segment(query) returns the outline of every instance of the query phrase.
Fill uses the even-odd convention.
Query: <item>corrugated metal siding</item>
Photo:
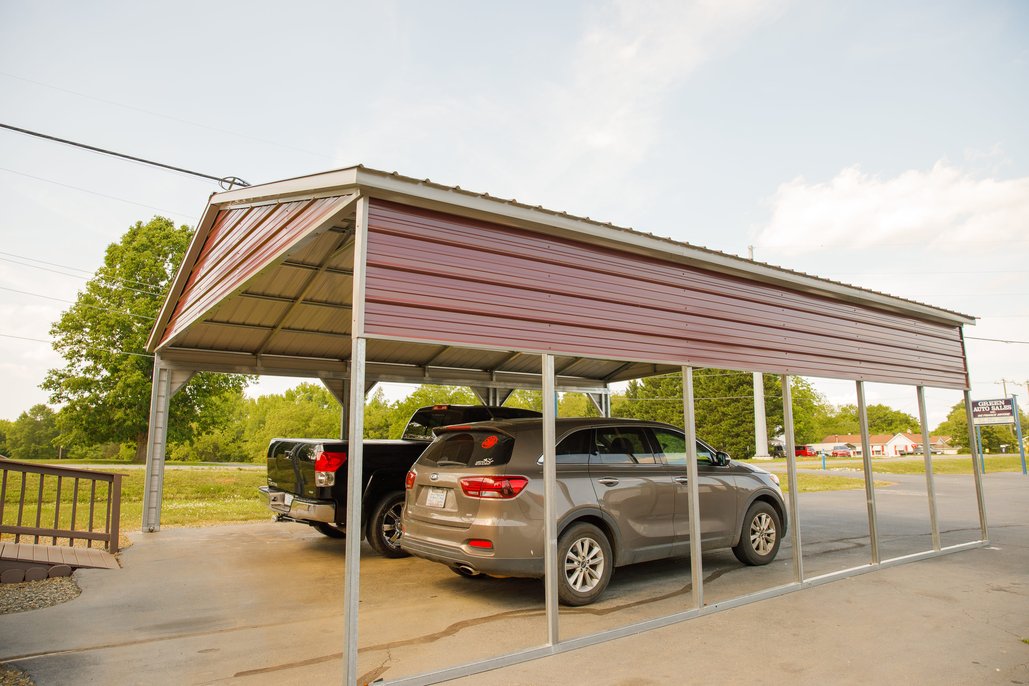
[[[381,201],[370,202],[365,327],[369,334],[575,355],[960,388],[966,387],[966,373],[959,329],[616,250]]]
[[[160,344],[165,343],[202,316],[240,286],[277,258],[286,249],[330,218],[350,199],[348,195],[220,211],[214,221],[166,328]]]

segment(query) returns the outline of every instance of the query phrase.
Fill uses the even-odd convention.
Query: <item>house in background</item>
[[[905,432],[905,433],[870,435],[871,456],[895,457],[916,454],[921,454],[922,436],[918,434]],[[854,456],[861,456],[862,451],[861,447],[862,443],[860,434],[846,434],[825,436],[821,442],[813,444],[816,450],[823,451],[831,455],[833,447],[844,444],[855,446]],[[957,454],[957,449],[950,444],[951,436],[930,436],[931,451],[936,454]]]

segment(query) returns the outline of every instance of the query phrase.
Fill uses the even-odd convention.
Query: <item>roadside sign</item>
[[[1015,424],[1013,398],[981,400],[973,401],[972,409],[973,425],[978,426],[1010,424]]]

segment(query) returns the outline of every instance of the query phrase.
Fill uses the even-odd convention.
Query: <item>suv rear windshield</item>
[[[483,406],[439,406],[426,408],[417,411],[412,417],[404,433],[403,438],[411,440],[432,440],[434,436],[432,430],[439,427],[457,424],[463,424],[496,419],[506,419],[530,417],[537,418],[542,415],[538,412],[521,408],[507,407],[498,407],[490,408]]]
[[[440,467],[452,466],[473,467],[489,467],[508,464],[515,439],[503,434],[487,430],[447,432],[442,435],[424,451],[418,461],[421,465]]]

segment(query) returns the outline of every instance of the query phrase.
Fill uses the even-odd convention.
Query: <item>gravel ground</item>
[[[36,581],[7,584],[0,584],[0,614],[13,613],[48,607],[66,602],[73,599],[79,595],[81,591],[73,577],[58,577]],[[8,681],[0,681],[1,685],[6,685]]]
[[[34,682],[31,679],[25,672],[13,666],[5,664],[0,664],[0,686],[34,686]]]

